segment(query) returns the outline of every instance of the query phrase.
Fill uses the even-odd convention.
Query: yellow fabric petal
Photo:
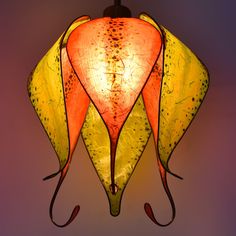
[[[140,158],[149,138],[151,131],[146,114],[141,95],[135,105],[122,129],[119,139],[117,148],[116,159],[115,172],[116,194],[112,194],[111,190],[110,153],[110,142],[108,132],[106,127],[99,114],[93,104],[90,105],[82,131],[82,135],[91,159],[96,170],[109,198],[110,208],[111,214],[115,216],[119,214],[120,210],[120,202],[124,189],[128,182],[137,163]]]
[[[60,56],[60,49],[61,41],[63,36],[61,36],[56,42],[53,46],[48,52],[41,60],[36,67],[32,73],[29,80],[28,86],[28,90],[31,102],[55,150],[59,160],[60,165],[60,169],[62,169],[66,163],[68,155],[69,149],[69,145],[67,125],[63,90],[61,73]]]
[[[149,23],[157,29],[161,35],[162,36],[163,36],[162,33],[163,33],[161,29],[157,23],[148,15],[145,13],[141,13],[139,16],[139,18]]]
[[[164,76],[162,82],[162,86],[160,106],[159,138],[158,143],[158,147],[161,161],[165,168],[168,169],[168,161],[172,152],[190,124],[198,110],[208,89],[209,83],[209,77],[207,69],[195,55],[180,41],[165,28],[161,26],[165,40],[164,67]]]
[[[163,66],[164,71],[162,81],[162,85],[160,103],[159,120],[158,149],[161,162],[167,171],[168,169],[168,164],[171,154],[185,132],[198,110],[208,89],[209,81],[209,77],[207,69],[195,55],[179,40],[165,28],[159,25],[150,17],[144,13],[139,18],[151,23],[158,31],[162,31],[164,42],[164,51]]]

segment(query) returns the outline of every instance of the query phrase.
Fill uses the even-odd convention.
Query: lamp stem
[[[121,5],[121,0],[114,0],[114,5],[108,7],[104,10],[103,15],[105,17],[117,18],[120,17],[120,18],[122,17],[127,18],[131,17],[131,11],[126,7]]]
[[[121,4],[121,0],[114,0],[114,5],[116,6],[120,6]]]

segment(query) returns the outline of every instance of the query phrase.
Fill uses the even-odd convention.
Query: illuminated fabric
[[[206,69],[193,53],[167,30],[156,23],[147,14],[141,14],[140,19],[134,18],[112,18],[106,17],[92,20],[87,16],[76,19],[38,64],[30,76],[28,87],[30,99],[55,150],[60,164],[59,170],[45,179],[51,178],[60,173],[60,177],[50,207],[50,216],[54,224],[61,227],[68,225],[76,216],[80,208],[76,205],[69,220],[63,225],[59,225],[54,221],[52,212],[57,193],[67,173],[78,138],[81,133],[90,157],[107,194],[109,199],[111,215],[117,216],[120,211],[120,204],[123,192],[142,154],[152,131],[154,137],[157,155],[157,162],[164,188],[170,200],[173,212],[171,221],[166,224],[160,224],[156,219],[149,203],[145,203],[144,207],[147,214],[154,223],[162,226],[170,224],[175,216],[175,206],[167,182],[167,173],[173,174],[168,167],[168,162],[173,151],[185,132],[196,113],[206,93],[208,86],[208,74]]]

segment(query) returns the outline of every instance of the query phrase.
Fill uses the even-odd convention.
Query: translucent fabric
[[[145,203],[144,207],[147,214],[153,222],[161,226],[169,225],[175,219],[175,205],[168,186],[167,179],[167,171],[178,178],[182,178],[169,171],[168,162],[173,151],[186,131],[198,110],[208,89],[209,83],[209,77],[207,69],[195,55],[180,41],[166,29],[162,26],[160,26],[150,17],[146,14],[141,14],[139,18],[151,24],[160,32],[162,32],[163,41],[164,43],[163,50],[158,61],[157,66],[160,74],[156,76],[156,80],[150,76],[149,81],[143,91],[144,102],[154,136],[157,153],[157,161],[163,185],[172,206],[172,218],[170,222],[166,224],[160,224],[155,218],[151,207],[149,203]],[[157,94],[154,96],[150,96],[150,93]],[[153,85],[148,85],[153,82]]]
[[[144,204],[145,212],[153,222],[161,226],[165,226],[171,223],[175,217],[175,206],[167,182],[167,173],[178,176],[169,170],[168,162],[174,149],[186,131],[199,108],[207,91],[209,82],[208,73],[205,67],[191,51],[165,28],[157,24],[152,18],[145,14],[141,14],[140,19],[134,18],[111,18],[107,17],[92,20],[87,16],[81,17],[74,21],[42,59],[33,71],[29,79],[28,88],[30,99],[51,142],[59,160],[59,170],[44,179],[48,179],[60,174],[59,180],[50,205],[50,217],[55,225],[63,227],[71,223],[79,211],[80,207],[76,205],[68,221],[62,225],[57,224],[53,219],[53,205],[60,187],[69,169],[73,152],[80,134],[81,133],[90,158],[95,168],[109,199],[111,215],[115,216],[119,214],[122,195],[127,184],[143,152],[152,131],[154,138],[158,165],[163,185],[172,206],[172,219],[167,224],[162,224],[157,221],[149,203]]]
[[[68,40],[67,49],[71,63],[77,74],[79,79],[99,113],[107,128],[107,132],[99,138],[102,139],[108,135],[109,142],[105,146],[109,146],[109,152],[99,154],[92,142],[90,146],[86,145],[91,156],[94,151],[96,157],[91,160],[104,160],[107,164],[102,169],[98,168],[99,176],[106,176],[104,184],[110,198],[114,199],[110,194],[116,195],[115,200],[126,184],[127,180],[133,169],[137,160],[130,160],[126,152],[122,151],[122,158],[116,157],[118,141],[122,128],[152,70],[153,67],[159,55],[162,44],[160,34],[154,27],[147,23],[138,19],[132,18],[101,18],[89,22],[85,24],[73,31]],[[111,207],[111,214],[116,215],[120,212],[117,204],[115,208]],[[135,145],[135,154],[137,155],[139,149],[136,144],[138,140],[132,140],[132,145]],[[129,168],[124,168],[124,164],[128,162],[128,158],[130,163]],[[96,121],[93,128],[101,130]],[[143,119],[144,114],[135,119]],[[143,126],[141,130],[137,129],[136,133],[142,132]],[[128,145],[123,142],[122,146],[126,147]],[[98,136],[95,140],[99,140]],[[114,205],[111,200],[111,205]],[[129,124],[131,125],[135,120]]]

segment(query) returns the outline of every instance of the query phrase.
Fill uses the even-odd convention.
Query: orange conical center
[[[153,26],[146,22],[135,18],[111,18],[107,17],[94,20],[86,23],[75,29],[71,34],[68,40],[67,49],[69,58],[74,69],[81,83],[99,112],[107,127],[111,142],[111,183],[112,191],[115,195],[114,169],[116,148],[120,131],[127,117],[147,80],[158,57],[162,43],[160,34]]]

